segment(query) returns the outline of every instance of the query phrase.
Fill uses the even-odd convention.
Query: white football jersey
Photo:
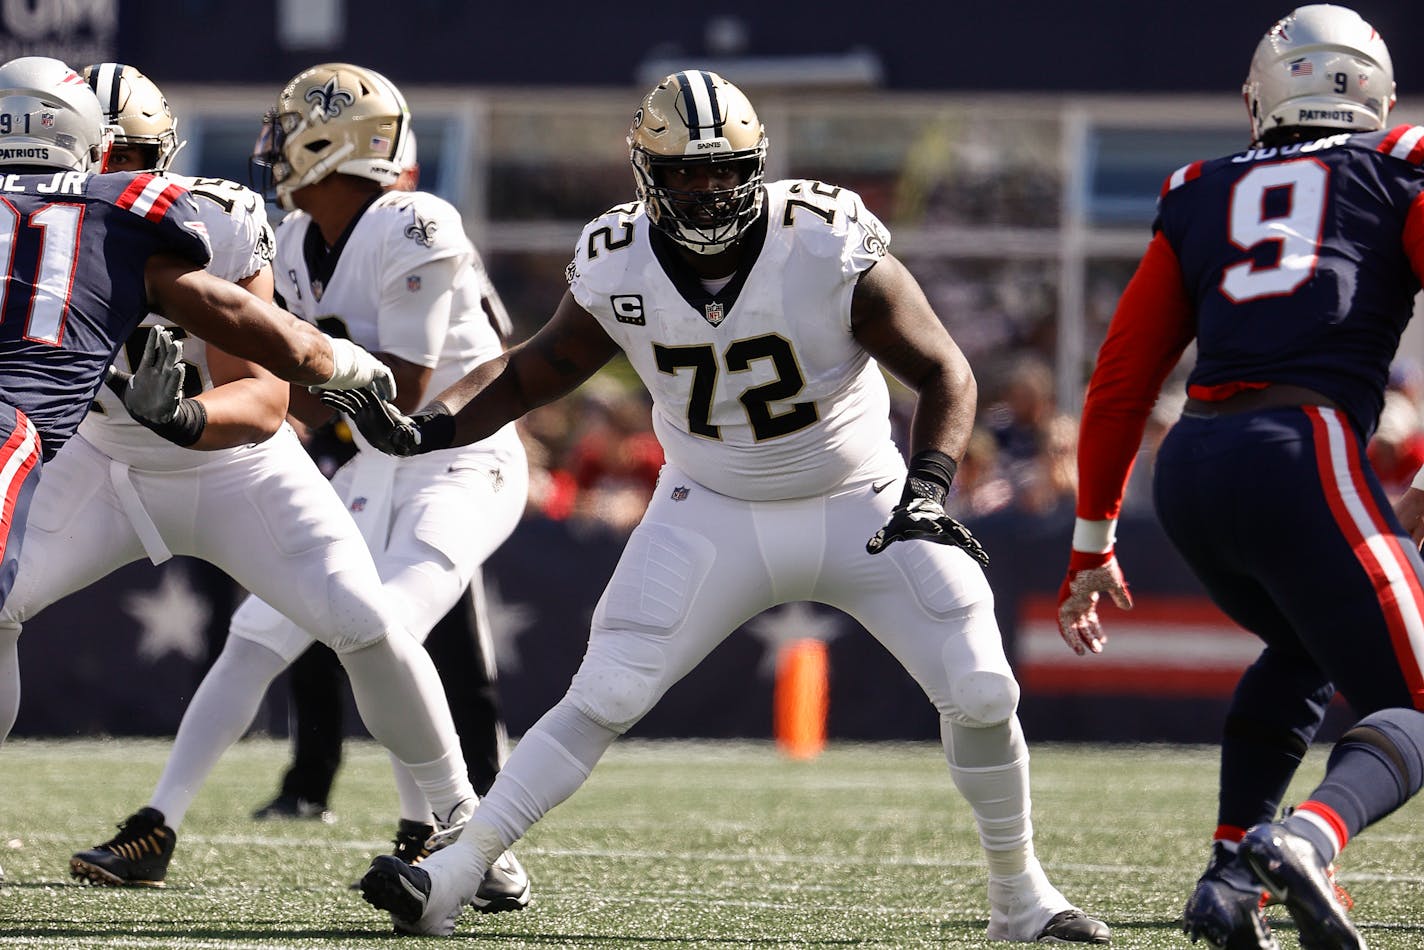
[[[790,499],[826,493],[876,455],[892,449],[888,389],[877,364],[851,335],[851,298],[859,276],[887,254],[889,233],[853,191],[801,179],[767,184],[763,219],[741,239],[751,258],[728,284],[712,295],[677,257],[671,244],[650,240],[650,225],[641,202],[615,207],[585,227],[568,272],[573,296],[621,347],[653,397],[653,426],[669,461],[716,492],[746,500]]]
[[[274,258],[274,238],[262,198],[246,187],[224,179],[166,175],[196,196],[200,217],[208,233],[213,257],[205,269],[224,280],[237,281],[251,277]],[[177,446],[132,419],[120,398],[106,387],[100,387],[95,403],[78,432],[111,457],[149,468],[186,468],[216,460],[226,449],[216,453]],[[187,397],[212,388],[213,383],[206,358],[206,344],[160,315],[150,313],[116,354],[113,364],[130,373],[142,355],[151,326],[169,326],[181,341],[185,369],[184,390]]]
[[[273,266],[277,290],[289,311],[317,325],[332,336],[345,336],[371,352],[383,352],[434,370],[426,392],[431,398],[477,365],[503,352],[496,324],[505,314],[480,258],[466,234],[458,210],[430,192],[382,192],[360,215],[340,243],[329,251],[307,213],[298,210],[285,216],[277,227],[277,259]]]

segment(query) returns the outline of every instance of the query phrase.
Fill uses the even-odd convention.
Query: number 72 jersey
[[[1254,383],[1288,383],[1307,387],[1334,399],[1364,436],[1372,432],[1380,411],[1389,366],[1412,311],[1424,264],[1424,128],[1403,126],[1370,134],[1344,134],[1278,148],[1260,148],[1178,169],[1163,186],[1156,227],[1177,258],[1188,305],[1183,310],[1194,315],[1198,354],[1187,384],[1189,395],[1204,399],[1222,398]]]
[[[879,453],[892,452],[888,390],[877,364],[851,335],[850,302],[858,277],[886,255],[889,235],[853,192],[809,180],[767,183],[762,216],[741,239],[740,271],[725,286],[708,289],[692,271],[669,238],[651,227],[641,203],[617,206],[585,227],[568,272],[573,297],[624,351],[653,398],[653,427],[669,461],[714,491],[751,501],[805,497],[828,492]]]

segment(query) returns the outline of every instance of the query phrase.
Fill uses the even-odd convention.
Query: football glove
[[[368,387],[354,390],[328,390],[320,392],[319,397],[324,404],[346,415],[370,444],[383,453],[403,457],[419,454],[431,448],[423,448],[419,420],[432,414],[431,409],[426,409],[412,417],[407,416]]]
[[[982,566],[987,566],[989,559],[982,546],[964,525],[946,514],[941,504],[931,498],[915,497],[908,501],[904,500],[892,510],[888,520],[867,542],[865,550],[872,555],[878,553],[896,541],[909,540],[927,540],[938,543],[953,545],[962,549]]]
[[[1061,636],[1076,654],[1101,653],[1107,638],[1102,629],[1096,608],[1101,594],[1106,593],[1120,609],[1131,610],[1132,602],[1124,577],[1113,552],[1093,553],[1074,550],[1071,555],[1067,574],[1059,590],[1057,618]]]
[[[185,375],[181,345],[164,326],[150,327],[142,357],[133,374],[128,374],[111,365],[105,382],[120,396],[128,412],[137,420],[148,424],[159,425],[169,422],[179,411]]]
[[[201,436],[207,421],[205,406],[196,399],[182,397],[185,374],[181,345],[164,327],[152,327],[146,340],[144,353],[134,373],[130,374],[110,365],[105,378],[106,385],[121,398],[133,419],[167,440],[184,447],[194,444]]]
[[[331,352],[333,372],[328,380],[310,387],[310,391],[317,394],[329,390],[355,390],[370,387],[377,398],[385,400],[393,399],[396,394],[395,381],[389,367],[363,348],[348,340],[326,336]]]

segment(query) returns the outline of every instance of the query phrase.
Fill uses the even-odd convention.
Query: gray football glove
[[[896,541],[923,540],[958,546],[983,566],[988,566],[988,557],[982,546],[964,525],[946,514],[941,504],[929,498],[916,497],[895,507],[886,522],[867,543],[866,548],[870,554],[877,554]]]
[[[167,424],[177,415],[182,398],[185,373],[180,342],[164,327],[156,326],[149,331],[142,357],[133,374],[127,374],[111,366],[105,381],[122,399],[127,410],[135,419],[151,426]]]

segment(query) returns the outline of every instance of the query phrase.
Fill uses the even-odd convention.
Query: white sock
[[[451,811],[461,800],[477,798],[470,783],[440,679],[426,650],[407,632],[399,628],[375,644],[338,655],[348,673],[357,707],[369,732],[401,762],[407,766],[433,811],[441,814]]]
[[[571,795],[582,785],[601,756],[617,737],[617,733],[595,722],[564,699],[543,716],[520,740],[489,790],[471,822],[493,830],[488,847],[494,848],[491,860],[509,847],[546,813]]]
[[[945,749],[954,783],[973,810],[991,878],[1020,874],[1034,864],[1029,777],[1029,756],[1017,718],[1013,717],[1005,723],[983,727],[972,727],[946,720],[941,728]]]
[[[432,822],[431,809],[419,785],[415,780],[409,769],[392,754],[390,759],[400,804],[399,818],[428,824]]]
[[[21,693],[21,684],[17,643],[21,630],[20,624],[0,624],[0,745],[7,739],[17,718]]]
[[[288,665],[281,657],[266,647],[238,637],[229,637],[221,654],[204,678],[184,713],[170,755],[149,803],[164,814],[166,823],[176,831],[182,823],[190,805],[222,754],[248,730],[271,681]]]

